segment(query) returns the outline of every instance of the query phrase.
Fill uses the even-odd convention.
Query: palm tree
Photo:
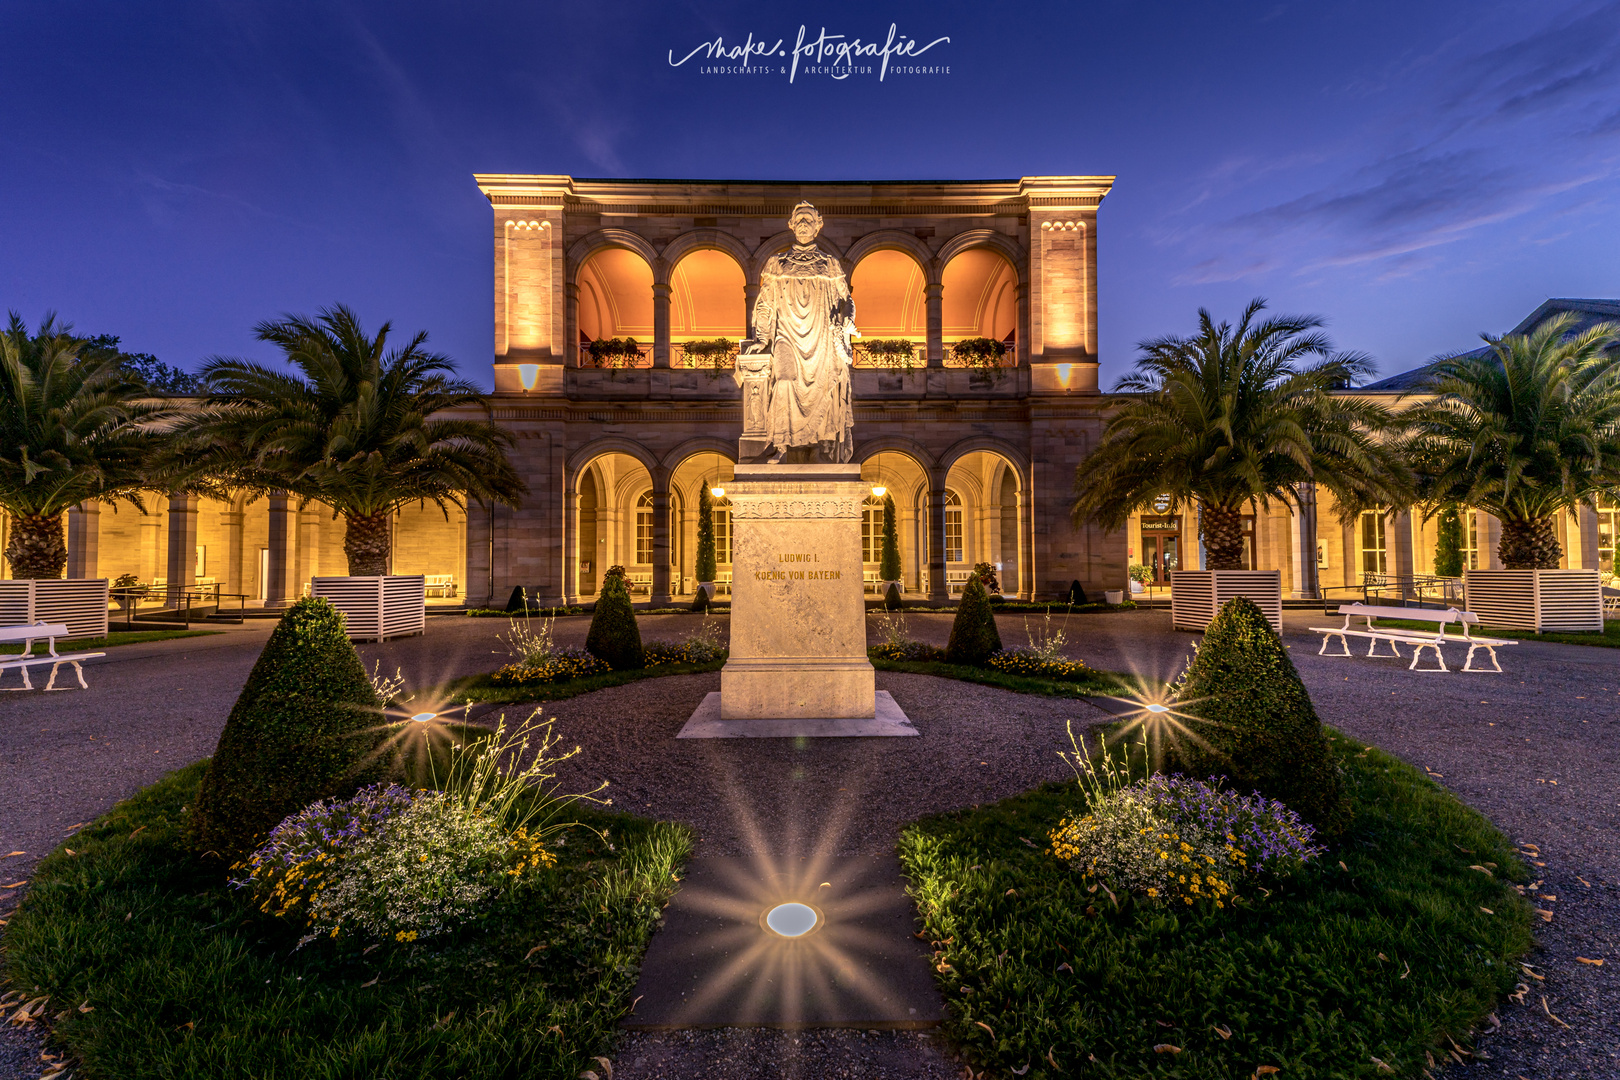
[[[505,456],[514,439],[488,420],[444,416],[451,410],[483,401],[476,386],[450,376],[450,360],[425,350],[426,332],[418,332],[404,346],[385,351],[391,323],[368,336],[352,310],[342,305],[322,310],[315,319],[290,315],[255,326],[256,337],[279,348],[295,371],[278,371],[242,359],[212,358],[201,373],[211,391],[202,409],[180,428],[177,453],[192,456],[191,473],[217,475],[231,485],[255,491],[282,490],[329,505],[346,519],[345,551],[351,576],[381,575],[389,570],[391,516],[401,504],[431,500],[445,510],[469,497],[515,505],[527,489]]]
[[[147,389],[124,370],[117,351],[93,348],[48,313],[34,334],[14,311],[0,337],[0,506],[14,518],[15,526],[5,552],[13,574],[20,578],[54,578],[60,576],[67,561],[62,515],[68,508],[89,499],[139,502],[136,492],[144,477],[152,440],[150,427],[163,418],[158,406],[140,399]]]
[[[1298,505],[1298,485],[1314,482],[1333,492],[1346,519],[1368,506],[1402,505],[1408,497],[1408,474],[1394,448],[1379,437],[1395,423],[1387,408],[1340,392],[1373,369],[1365,356],[1333,352],[1315,316],[1279,316],[1256,322],[1266,303],[1258,298],[1249,304],[1236,327],[1215,323],[1208,310],[1199,310],[1200,331],[1192,337],[1167,336],[1141,342],[1137,368],[1115,386],[1114,412],[1096,449],[1077,469],[1074,525],[1094,522],[1109,530],[1124,528],[1129,518],[1168,493],[1173,508],[1190,503],[1199,507],[1208,569],[1242,568],[1242,515],[1248,503]]]
[[[1593,502],[1596,495],[1620,487],[1620,359],[1613,351],[1620,338],[1620,323],[1602,323],[1576,334],[1574,315],[1564,314],[1544,322],[1527,335],[1483,336],[1488,348],[1434,362],[1423,391],[1437,395],[1405,413],[1411,429],[1407,449],[1416,467],[1425,503],[1463,503],[1488,511],[1502,522],[1498,556],[1507,569],[1557,569],[1562,552],[1554,529],[1556,515]]]

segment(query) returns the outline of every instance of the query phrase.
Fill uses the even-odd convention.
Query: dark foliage
[[[884,596],[884,609],[890,611],[898,611],[902,609],[902,596],[899,586],[891,582],[886,589]]]
[[[714,582],[717,573],[716,548],[713,520],[713,498],[706,483],[700,490],[697,526],[697,546],[694,572],[697,582]]]
[[[892,497],[886,495],[884,499],[881,538],[879,579],[892,582],[900,580],[903,573],[898,545],[895,504]]]
[[[1084,605],[1088,602],[1084,588],[1080,581],[1074,580],[1069,588],[1067,602],[1073,605]]]
[[[1346,804],[1342,781],[1311,699],[1282,643],[1256,604],[1241,596],[1225,603],[1209,626],[1178,695],[1190,729],[1205,746],[1185,737],[1167,751],[1166,765],[1198,778],[1224,775],[1239,792],[1257,791],[1280,800],[1326,834],[1342,828]]]
[[[614,671],[638,670],[644,667],[645,659],[641,638],[624,575],[610,573],[604,580],[602,591],[598,600],[586,641],[586,647],[594,655],[608,663]]]
[[[983,584],[977,577],[971,577],[966,584],[953,625],[946,652],[950,663],[983,666],[992,655],[1000,651],[1002,646],[991,605]]]
[[[707,613],[709,606],[708,590],[699,585],[697,589],[691,606],[691,610],[696,613]]]
[[[1463,525],[1458,506],[1448,505],[1438,513],[1436,548],[1434,562],[1434,571],[1438,576],[1461,577],[1464,568]]]
[[[231,862],[248,853],[265,834],[289,814],[320,798],[350,794],[362,784],[380,779],[386,770],[378,752],[382,726],[381,705],[347,633],[342,615],[323,598],[307,598],[290,607],[271,636],[229,716],[189,819],[194,846]]]

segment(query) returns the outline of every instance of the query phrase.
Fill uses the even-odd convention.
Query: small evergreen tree
[[[1434,571],[1437,575],[1449,577],[1461,577],[1464,568],[1463,525],[1458,508],[1454,503],[1444,507],[1438,514],[1436,548],[1434,562]]]
[[[1073,580],[1069,589],[1067,597],[1067,603],[1076,606],[1083,605],[1088,602],[1084,588],[1082,584],[1079,580]]]
[[[589,652],[606,663],[615,671],[638,670],[645,666],[643,647],[636,618],[623,574],[610,574],[605,579],[587,636],[586,647]]]
[[[697,526],[697,545],[695,565],[695,576],[699,583],[713,583],[716,577],[716,554],[713,518],[713,499],[708,486],[704,485],[700,490]],[[707,592],[700,588],[699,592]]]
[[[892,582],[887,586],[884,596],[884,608],[888,611],[898,611],[902,609],[902,599],[899,586]]]
[[[894,582],[901,580],[902,570],[897,535],[895,503],[891,497],[886,495],[884,499],[881,538],[881,546],[879,580]]]
[[[709,599],[707,590],[699,586],[696,591],[691,607],[691,610],[696,613],[706,613],[709,608]]]
[[[976,577],[970,577],[967,582],[956,614],[947,648],[947,660],[952,663],[979,666],[984,665],[990,656],[1001,650],[1002,646],[989,597],[981,581]]]
[[[1223,774],[1240,793],[1254,790],[1281,801],[1323,831],[1332,832],[1343,826],[1346,810],[1342,780],[1309,695],[1281,641],[1257,605],[1242,597],[1227,601],[1212,620],[1178,691],[1178,712],[1190,717],[1186,724],[1197,739],[1181,738],[1175,746],[1166,748],[1166,767],[1200,778]]]
[[[321,798],[348,795],[364,783],[381,779],[387,770],[378,753],[382,735],[381,703],[347,634],[344,618],[325,598],[305,598],[288,609],[270,637],[227,720],[190,815],[189,830],[195,847],[232,863],[252,850],[258,841],[288,815]]]

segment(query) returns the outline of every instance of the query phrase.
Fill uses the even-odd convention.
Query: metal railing
[[[1432,608],[1463,607],[1463,579],[1436,575],[1409,575],[1366,574],[1359,584],[1321,588],[1324,610],[1326,614],[1331,604],[1358,601],[1369,605]]]
[[[912,353],[908,364],[906,357],[874,353],[866,342],[856,341],[852,346],[855,368],[898,370],[901,371],[918,370],[926,367],[926,347],[924,343],[912,342]]]
[[[649,368],[653,365],[653,346],[649,344],[638,344],[635,354],[614,355],[597,358],[592,356],[588,342],[581,342],[577,349],[578,365],[580,369],[600,369],[611,370]]]
[[[246,595],[221,593],[217,587],[182,590],[176,595],[169,595],[165,589],[138,586],[110,589],[110,597],[122,613],[124,630],[135,630],[139,623],[177,624],[188,629],[193,622],[233,622],[241,625],[245,619]],[[155,605],[143,607],[142,601],[154,598],[158,601]],[[234,618],[225,601],[235,601]]]
[[[1017,367],[1017,351],[1016,338],[1010,338],[1003,341],[1004,350],[995,364],[989,364],[976,360],[970,361],[956,357],[956,347],[954,343],[944,345],[944,367],[958,369],[975,369],[993,371],[999,368]]]
[[[705,370],[728,371],[735,367],[739,346],[733,342],[724,353],[716,353],[707,351],[687,353],[687,343],[672,343],[670,347],[670,360],[672,368],[691,370]]]

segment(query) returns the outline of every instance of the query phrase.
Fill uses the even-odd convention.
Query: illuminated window
[[[945,561],[959,563],[963,561],[963,522],[961,501],[955,492],[947,491],[945,503]]]
[[[635,560],[636,564],[649,565],[653,560],[653,502],[651,493],[647,492],[641,495],[636,504],[635,525]]]
[[[1617,574],[1616,553],[1616,541],[1620,534],[1620,498],[1608,495],[1601,495],[1597,499],[1598,551],[1599,569],[1603,574]]]
[[[729,500],[722,499],[715,502],[712,512],[712,518],[715,547],[715,557],[718,564],[732,564],[732,542],[731,515]]]
[[[870,495],[863,506],[862,519],[862,541],[863,561],[869,563],[881,562],[883,515],[883,499]]]
[[[1359,519],[1361,569],[1363,576],[1381,576],[1387,573],[1386,542],[1384,523],[1385,514],[1381,509],[1362,512]]]
[[[1477,514],[1470,508],[1464,507],[1459,512],[1464,516],[1463,541],[1464,566],[1468,569],[1479,569]]]

